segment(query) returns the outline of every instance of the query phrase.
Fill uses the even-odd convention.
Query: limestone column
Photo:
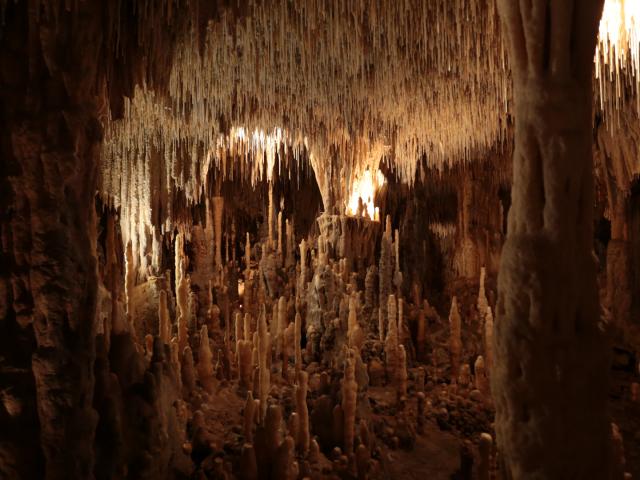
[[[602,0],[531,0],[527,1],[497,0],[505,31],[514,83],[515,145],[513,170],[512,205],[509,213],[507,238],[503,249],[498,284],[499,293],[494,341],[493,397],[495,401],[497,443],[507,479],[583,479],[608,478],[610,428],[606,412],[608,363],[606,343],[599,327],[600,315],[595,262],[592,250],[593,193],[592,122],[592,70],[598,22],[602,8]]]
[[[102,17],[91,13],[94,4],[82,3],[76,12],[61,11],[38,17],[40,7],[21,2],[5,4],[6,18],[0,42],[2,71],[12,73],[0,75],[0,192],[0,306],[0,354],[6,370],[20,372],[9,378],[0,372],[0,383],[18,397],[23,408],[12,420],[11,427],[0,432],[0,444],[5,448],[0,473],[1,478],[36,478],[59,479],[93,478],[93,440],[98,417],[92,407],[94,382],[96,294],[97,290],[96,235],[94,199],[97,180],[98,148],[103,132],[98,116],[100,101],[94,90],[99,83],[97,63],[102,56]]]

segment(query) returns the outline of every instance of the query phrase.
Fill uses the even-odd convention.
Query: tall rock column
[[[498,7],[506,35],[514,85],[516,127],[511,209],[509,213],[507,238],[503,249],[498,284],[499,295],[494,340],[495,354],[492,385],[496,408],[496,435],[506,477],[516,479],[579,479],[608,478],[610,428],[606,412],[608,363],[606,342],[599,327],[600,316],[595,261],[592,251],[593,162],[592,155],[592,72],[598,22],[602,8],[602,0],[532,0],[528,1],[498,0]]]
[[[93,440],[98,416],[92,408],[94,380],[93,367],[95,356],[95,317],[97,282],[94,196],[96,187],[99,143],[102,138],[102,127],[98,119],[99,105],[96,86],[100,84],[98,62],[101,57],[101,17],[87,12],[96,7],[85,3],[72,13],[67,11],[39,16],[40,4],[33,8],[25,2],[6,4],[6,21],[0,42],[2,73],[0,80],[0,161],[3,178],[0,199],[0,229],[3,285],[1,303],[8,306],[0,322],[0,358],[19,369],[36,389],[19,399],[25,407],[0,434],[0,445],[11,446],[21,435],[30,434],[27,445],[34,450],[33,458],[19,459],[15,471],[0,471],[1,478],[93,479]],[[35,405],[39,426],[39,439],[29,416]],[[13,363],[23,360],[26,354],[30,364]]]

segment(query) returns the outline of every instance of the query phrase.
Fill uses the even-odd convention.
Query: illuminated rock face
[[[356,266],[370,265],[375,258],[376,241],[381,229],[381,224],[364,218],[322,214],[317,220],[321,232],[329,250],[332,258],[346,258]]]

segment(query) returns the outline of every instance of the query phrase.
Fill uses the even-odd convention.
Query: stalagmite
[[[353,294],[349,299],[348,329],[347,335],[349,346],[359,352],[361,350],[364,340],[364,332],[358,323],[357,314],[357,299]]]
[[[249,232],[246,233],[245,252],[245,268],[246,272],[250,271],[251,261],[251,249],[250,236]],[[246,282],[248,273],[246,273],[245,274],[245,284]]]
[[[310,444],[310,448],[308,456],[309,462],[314,463],[318,461],[320,453],[320,450],[319,445],[316,439],[315,438],[311,440]]]
[[[406,351],[404,345],[399,345],[398,350],[399,352],[398,359],[397,388],[397,396],[398,402],[404,397],[406,397],[407,391],[407,381],[408,377],[407,372],[407,358]]]
[[[181,376],[183,381],[184,397],[187,398],[192,395],[196,388],[196,374],[194,364],[193,356],[191,348],[188,346],[183,349],[181,367],[182,365]]]
[[[239,340],[236,342],[238,373],[240,386],[248,389],[251,385],[251,380],[253,372],[253,365],[252,356],[253,346],[251,341],[247,340]]]
[[[133,259],[132,246],[130,242],[126,246],[125,269],[125,282],[126,304],[129,325],[133,332],[135,332],[134,325],[134,319],[131,317],[132,313],[132,307],[133,287],[135,286],[136,272]]]
[[[184,234],[181,232],[176,235],[175,246],[175,285],[177,308],[178,341],[181,352],[187,346],[188,338],[188,325],[190,314],[188,305],[189,291],[189,283],[185,273],[184,244]]]
[[[367,273],[365,279],[365,283],[364,306],[366,311],[369,312],[373,311],[375,303],[375,291],[376,285],[377,269],[375,265],[371,265],[367,270]]]
[[[387,377],[390,384],[397,387],[398,383],[399,356],[397,319],[396,314],[396,304],[395,297],[393,294],[388,296],[388,306],[387,310],[388,314],[388,330],[385,342],[385,352]]]
[[[356,464],[357,476],[358,480],[365,480],[368,478],[369,458],[369,453],[367,449],[364,445],[361,444],[357,446],[355,454],[356,460]]]
[[[285,480],[295,480],[296,476],[294,476],[294,441],[292,437],[286,436],[278,448],[274,461],[273,472],[273,478]]]
[[[215,264],[218,268],[222,268],[222,223],[224,204],[224,198],[220,196],[213,196],[213,206],[215,243]]]
[[[258,336],[257,343],[259,363],[259,395],[261,414],[259,417],[262,422],[267,412],[267,401],[270,390],[270,371],[268,361],[271,354],[271,341],[269,332],[267,331],[266,316],[264,305],[258,321]]]
[[[295,320],[295,366],[296,378],[297,378],[302,368],[302,348],[301,344],[302,340],[301,338],[302,332],[301,318],[300,314],[296,311]]]
[[[481,267],[480,276],[479,286],[479,290],[477,302],[477,309],[480,316],[481,323],[484,318],[489,307],[485,291],[485,283],[486,271],[485,267]]]
[[[278,238],[277,247],[277,252],[282,261],[284,259],[283,255],[284,251],[283,246],[286,244],[283,242],[282,217],[282,211],[279,211],[277,217],[277,234]]]
[[[245,442],[249,443],[253,443],[253,430],[255,422],[256,412],[256,405],[251,391],[248,391],[246,400],[243,411],[243,426],[244,436]]]
[[[392,292],[391,290],[392,270],[391,234],[389,225],[390,221],[390,217],[387,217],[387,228],[381,240],[381,245],[379,266],[379,285],[380,311],[381,318],[386,320],[388,317],[387,305],[383,299],[387,299]],[[380,338],[383,339],[384,335],[382,331],[380,331]]]
[[[402,275],[400,267],[400,243],[399,230],[396,229],[394,239],[395,237],[394,243],[395,259],[394,266],[395,264],[394,280],[394,284],[399,296],[401,295],[402,281]]]
[[[342,384],[342,409],[344,416],[344,452],[349,456],[354,450],[355,429],[357,393],[358,387],[355,378],[355,362],[353,358],[353,350],[348,355],[345,363],[343,383]]]
[[[149,334],[148,334],[144,336],[145,356],[147,362],[150,362],[152,358],[153,352],[153,347],[154,339],[153,335]]]
[[[488,480],[492,477],[490,475],[491,469],[491,452],[493,444],[493,440],[490,434],[486,433],[481,433],[479,441],[479,461],[477,471],[477,476],[478,480]]]
[[[306,288],[306,266],[307,248],[306,241],[303,237],[299,247],[300,251],[300,278],[297,290],[298,297],[303,298],[305,294]]]
[[[197,367],[199,382],[208,393],[212,393],[215,386],[215,375],[213,363],[213,355],[211,351],[207,326],[203,325],[200,332],[200,344],[198,354],[198,362]]]
[[[258,471],[256,457],[253,445],[249,442],[244,444],[242,448],[240,465],[240,469],[239,478],[242,480],[259,480]]]
[[[285,267],[289,268],[295,266],[295,244],[294,223],[288,219],[286,219],[285,236],[286,240],[285,253]]]
[[[461,319],[458,310],[456,297],[453,296],[449,317],[450,333],[450,339],[449,344],[451,359],[451,379],[458,379],[462,349],[461,332]]]
[[[279,356],[284,353],[284,347],[283,349],[285,331],[287,327],[287,303],[286,298],[282,296],[278,301],[277,308],[277,318],[273,319],[276,326],[277,333],[276,336],[276,355]]]
[[[417,424],[416,429],[419,434],[424,434],[425,419],[426,401],[426,395],[422,392],[418,392],[416,396],[417,398]]]
[[[167,302],[167,295],[165,290],[161,290],[159,296],[159,307],[158,311],[159,321],[159,336],[163,344],[169,345],[171,341],[171,324],[169,312]]]
[[[487,373],[490,377],[493,364],[493,338],[494,328],[493,315],[490,307],[488,306],[486,310],[484,329],[484,355]]]
[[[252,320],[250,314],[245,312],[243,320],[243,339],[246,341],[250,341],[253,339],[252,334],[251,324]]]
[[[301,371],[296,374],[297,382],[294,388],[296,407],[296,411],[299,421],[298,436],[296,439],[296,443],[298,450],[304,454],[309,450],[310,442],[309,417],[307,403],[308,379],[308,375],[306,371]]]
[[[181,362],[182,358],[177,339],[177,337],[172,337],[170,344],[170,355],[171,363],[176,373],[177,378],[177,382],[179,389],[182,385],[182,369]]]
[[[628,477],[625,476],[625,466],[626,462],[624,448],[623,438],[618,426],[612,422],[611,427],[612,457],[611,475],[607,478],[614,480],[624,480]]]
[[[235,316],[234,317],[234,338],[235,342],[244,339],[243,329],[244,325],[242,314],[240,312],[236,312]]]
[[[268,240],[268,245],[269,249],[274,249],[274,213],[273,190],[273,185],[270,181],[269,185],[268,198],[268,216],[267,220]]]
[[[471,382],[471,370],[469,364],[466,363],[462,365],[460,369],[460,373],[457,379],[457,383],[462,387],[468,387]]]
[[[475,362],[474,366],[475,384],[475,388],[481,392],[485,397],[490,394],[489,389],[489,382],[487,377],[484,358],[482,356],[478,356]]]

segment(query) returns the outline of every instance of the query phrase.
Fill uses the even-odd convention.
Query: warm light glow
[[[595,59],[595,73],[598,83],[601,109],[606,112],[619,107],[625,84],[629,84],[629,80],[639,88],[640,78],[638,74],[640,69],[640,0],[606,0],[599,26],[599,37]]]
[[[618,65],[625,63],[625,59],[630,55],[635,74],[637,72],[640,40],[639,36],[640,18],[640,1],[636,0],[629,1],[621,0],[606,0],[599,28],[599,43],[598,48],[602,51],[605,63],[614,63]]]
[[[361,212],[362,216],[368,217],[373,220],[379,221],[377,213],[377,208],[374,204],[375,193],[385,182],[385,177],[379,169],[374,177],[372,170],[367,169],[363,174],[355,179],[352,186],[350,196],[347,207],[347,215],[357,216],[359,208],[359,201],[362,201],[363,207]]]

